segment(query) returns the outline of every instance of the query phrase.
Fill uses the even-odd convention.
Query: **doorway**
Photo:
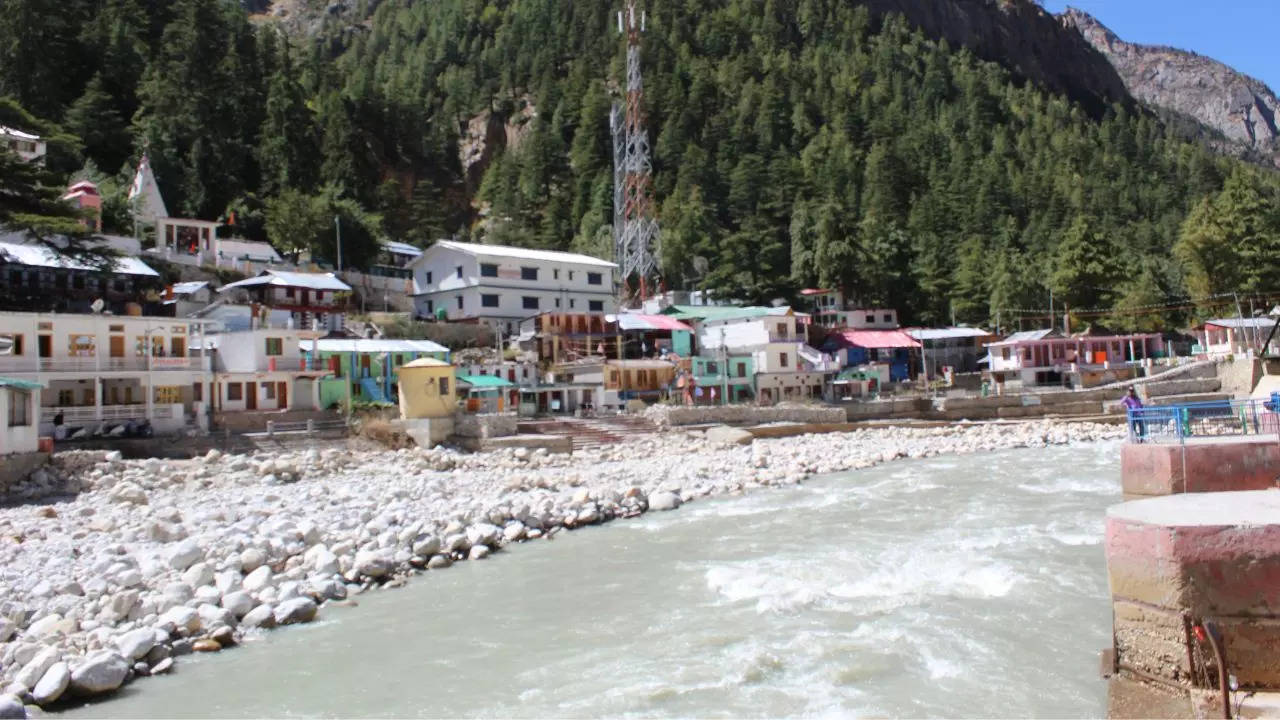
[[[256,382],[245,382],[245,404],[246,410],[257,410],[257,395],[258,391]]]

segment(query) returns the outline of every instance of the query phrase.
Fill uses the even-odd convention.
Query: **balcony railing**
[[[40,422],[49,425],[60,412],[63,416],[63,423],[70,426],[103,421],[112,421],[141,420],[147,416],[147,406],[142,403],[123,405],[104,405],[99,408],[92,406],[41,406],[40,411]],[[181,412],[182,405],[162,404],[153,404],[151,418],[156,420],[171,419],[177,417],[176,413]]]
[[[209,366],[209,357],[194,358],[186,357],[152,357],[148,364],[148,358],[142,357],[37,358],[15,357],[0,357],[0,372],[19,373],[36,373],[90,373],[104,371],[168,371],[207,370]]]

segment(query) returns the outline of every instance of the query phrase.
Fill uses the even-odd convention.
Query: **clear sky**
[[[1049,11],[1059,13],[1071,6],[1089,13],[1126,41],[1144,44],[1165,45],[1192,51],[1215,59],[1268,84],[1273,91],[1280,93],[1280,0],[1043,0],[1042,4]]]

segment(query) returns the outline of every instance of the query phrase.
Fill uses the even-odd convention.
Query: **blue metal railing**
[[[1134,409],[1127,410],[1129,442],[1184,443],[1193,438],[1262,435],[1275,435],[1280,442],[1280,392],[1267,399],[1226,400]]]

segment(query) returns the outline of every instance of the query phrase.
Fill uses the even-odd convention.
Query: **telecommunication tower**
[[[621,271],[626,294],[637,293],[642,300],[656,288],[658,276],[659,227],[653,207],[652,190],[652,166],[649,143],[642,110],[643,84],[640,59],[641,35],[645,31],[646,14],[636,9],[636,0],[626,0],[625,8],[617,15],[619,33],[625,34],[627,42],[626,68],[627,76],[625,104],[614,103],[610,116],[614,158],[614,227],[615,257]],[[638,285],[631,286],[633,278]]]

